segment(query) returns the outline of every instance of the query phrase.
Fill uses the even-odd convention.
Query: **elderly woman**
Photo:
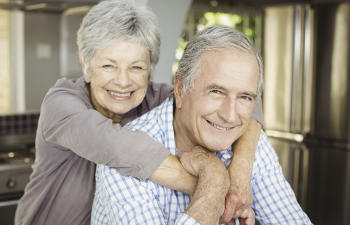
[[[171,87],[149,82],[151,73],[158,60],[160,43],[159,33],[154,14],[147,9],[126,0],[102,1],[90,10],[83,20],[78,33],[79,54],[84,76],[76,80],[60,79],[48,92],[42,104],[36,139],[36,157],[30,181],[18,206],[15,220],[16,224],[52,225],[57,224],[89,224],[94,191],[95,163],[104,164],[118,169],[122,174],[144,179],[149,178],[158,183],[174,189],[192,193],[197,180],[186,172],[177,158],[168,154],[164,147],[142,132],[132,132],[121,126],[127,122],[138,117],[161,103],[171,91]],[[236,146],[235,158],[229,169],[231,180],[231,191],[227,198],[226,218],[231,218],[235,212],[238,216],[251,204],[250,174],[260,126],[257,122],[252,120],[249,131]],[[255,118],[262,118],[259,112]]]

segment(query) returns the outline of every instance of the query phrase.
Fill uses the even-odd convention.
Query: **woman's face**
[[[140,44],[134,41],[123,40],[114,42],[102,49],[97,50],[91,61],[87,73],[89,74],[85,78],[86,82],[90,83],[92,97],[96,108],[102,107],[103,110],[114,114],[122,115],[139,105],[144,98],[147,90],[151,67],[150,62],[150,54],[147,48]]]

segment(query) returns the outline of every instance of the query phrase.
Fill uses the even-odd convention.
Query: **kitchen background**
[[[179,0],[138,0],[139,4],[148,4],[155,12],[159,18],[162,39],[161,58],[153,77],[154,81],[172,83],[172,75],[186,43],[198,30],[215,22],[235,27],[250,36],[261,51],[264,59],[265,69],[263,101],[264,108],[265,130],[279,157],[285,175],[291,184],[300,203],[315,225],[350,225],[350,93],[348,89],[350,82],[350,1],[340,0]],[[49,87],[62,76],[71,77],[81,76],[75,41],[77,29],[82,18],[90,7],[98,2],[97,0],[0,0],[0,224],[13,224],[13,217],[18,199],[22,194],[30,173],[35,151],[34,144],[35,133],[41,102]]]

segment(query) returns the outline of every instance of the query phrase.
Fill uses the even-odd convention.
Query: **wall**
[[[60,60],[59,62],[60,24],[60,14],[36,13],[25,13],[25,26],[24,30],[25,34],[25,92],[25,107],[26,111],[39,111],[42,100],[48,90],[56,81],[60,77],[59,72],[59,68]]]
[[[149,0],[148,4],[153,10],[158,17],[161,35],[161,41],[160,60],[153,75],[153,80],[159,82],[172,83],[172,65],[175,60],[175,52],[178,45],[178,41],[182,31],[183,27],[185,21],[192,2],[192,0],[179,0],[175,1],[169,0]]]
[[[77,34],[80,24],[83,18],[88,11],[89,7],[83,7],[81,8],[72,10],[72,9],[67,10],[62,14],[61,21],[61,38],[60,43],[61,47],[60,62],[60,72],[61,76],[73,78],[81,77],[82,73],[79,61],[77,43],[76,45]]]

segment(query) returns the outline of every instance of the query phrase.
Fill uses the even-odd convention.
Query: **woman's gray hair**
[[[258,64],[259,70],[259,74],[258,95],[262,95],[261,94],[263,87],[263,64],[261,56],[247,36],[240,32],[232,28],[220,25],[214,25],[203,30],[194,36],[194,37],[187,45],[185,49],[182,57],[179,62],[177,73],[183,86],[185,92],[189,92],[193,88],[194,82],[198,74],[199,60],[201,55],[205,52],[213,50],[228,49],[235,49],[247,52],[252,54],[256,57]]]
[[[77,34],[77,43],[80,60],[86,65],[87,65],[84,72],[88,71],[88,67],[97,49],[101,49],[105,47],[113,41],[120,40],[133,40],[145,46],[149,50],[150,54],[151,69],[153,70],[159,59],[160,45],[160,35],[155,14],[145,6],[138,4],[133,0],[105,0],[91,8],[91,9],[83,19]]]

